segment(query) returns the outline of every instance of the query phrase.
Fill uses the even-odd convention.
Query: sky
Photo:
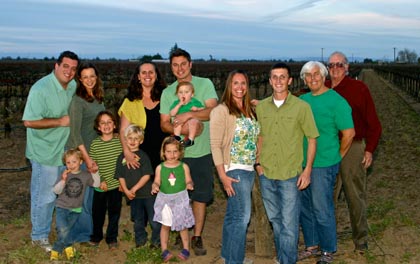
[[[286,59],[301,60],[307,58],[318,60],[326,60],[331,53],[337,50],[344,52],[351,61],[367,58],[382,60],[394,60],[394,54],[403,49],[420,52],[420,1],[415,0],[217,0],[37,0],[2,0],[0,12],[0,58],[5,56],[29,58],[57,57],[62,50],[72,50],[83,58],[107,58],[132,59],[147,55],[161,54],[166,59],[170,49],[176,44],[190,53],[193,59],[226,59],[230,60],[255,59],[259,60]]]

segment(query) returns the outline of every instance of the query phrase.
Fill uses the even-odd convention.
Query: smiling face
[[[274,98],[279,99],[283,99],[287,96],[288,92],[288,86],[292,83],[292,79],[289,75],[287,69],[283,68],[278,68],[271,70],[271,72],[269,82],[273,89],[273,94]]]
[[[99,124],[98,129],[102,134],[102,136],[111,136],[112,138],[114,131],[115,127],[116,127],[114,122],[110,116],[106,114],[102,114],[100,118],[98,124]]]
[[[139,71],[138,78],[143,87],[148,87],[152,88],[153,87],[157,77],[155,66],[149,63],[146,63],[141,65]]]
[[[191,86],[192,85],[182,85],[178,88],[177,95],[177,96],[182,103],[185,104],[189,103],[194,94],[193,90]]]
[[[335,54],[330,57],[328,65],[329,74],[333,83],[339,83],[345,77],[347,72],[348,72],[349,66],[346,62],[344,57],[339,54]]]
[[[236,73],[232,78],[231,86],[232,92],[232,96],[235,101],[239,101],[242,102],[243,97],[247,94],[248,86],[247,80],[245,76],[244,75],[240,73]]]
[[[304,78],[305,82],[311,91],[314,95],[321,93],[324,87],[325,78],[322,74],[319,68],[320,67],[313,67],[313,68],[304,74]]]
[[[192,66],[192,62],[189,62],[187,58],[183,56],[177,56],[179,57],[174,57],[172,58],[171,67],[173,73],[179,82],[180,81],[190,81],[192,78],[191,70]]]
[[[54,73],[57,79],[63,87],[64,88],[66,89],[68,84],[74,77],[75,76],[78,64],[78,62],[79,61],[70,59],[71,58],[64,57],[61,63],[59,64],[57,63],[55,64]]]
[[[87,69],[83,69],[80,74],[80,81],[87,90],[88,92],[88,94],[92,95],[93,94],[93,90],[97,83],[97,76],[95,72],[95,69],[91,68],[85,68]]]
[[[139,145],[142,144],[143,141],[138,134],[134,133],[129,133],[126,137],[127,144],[129,148],[130,151],[133,152],[139,150]]]
[[[80,171],[80,165],[82,164],[82,160],[76,155],[74,154],[75,155],[70,155],[66,157],[65,162],[67,168],[70,172],[75,173],[79,171]]]

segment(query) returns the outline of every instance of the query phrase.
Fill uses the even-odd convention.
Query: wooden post
[[[260,177],[256,176],[254,185],[252,193],[253,209],[252,220],[254,226],[255,234],[255,255],[265,257],[272,257],[274,254],[274,247],[273,232],[269,221],[266,215],[266,212],[264,207],[260,190],[259,178]]]

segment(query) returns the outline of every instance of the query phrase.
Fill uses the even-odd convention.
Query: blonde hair
[[[83,160],[83,157],[81,151],[78,149],[70,149],[66,151],[65,152],[63,155],[62,160],[64,164],[66,164],[66,160],[71,156],[76,156],[79,160]]]
[[[144,139],[144,129],[137,125],[133,124],[130,124],[124,131],[124,136],[127,137],[131,134],[137,134],[139,137],[140,141],[143,141]]]

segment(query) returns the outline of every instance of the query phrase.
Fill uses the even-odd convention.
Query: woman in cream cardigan
[[[256,119],[256,114],[250,99],[249,90],[249,80],[247,74],[240,70],[235,70],[230,73],[226,82],[225,90],[219,105],[213,109],[210,115],[210,141],[213,160],[219,176],[228,197],[227,206],[223,225],[222,246],[221,255],[226,264],[237,263],[244,263],[245,257],[246,236],[247,228],[250,219],[251,211],[251,193],[255,177],[254,165],[257,155],[257,139],[259,132],[259,126]]]

